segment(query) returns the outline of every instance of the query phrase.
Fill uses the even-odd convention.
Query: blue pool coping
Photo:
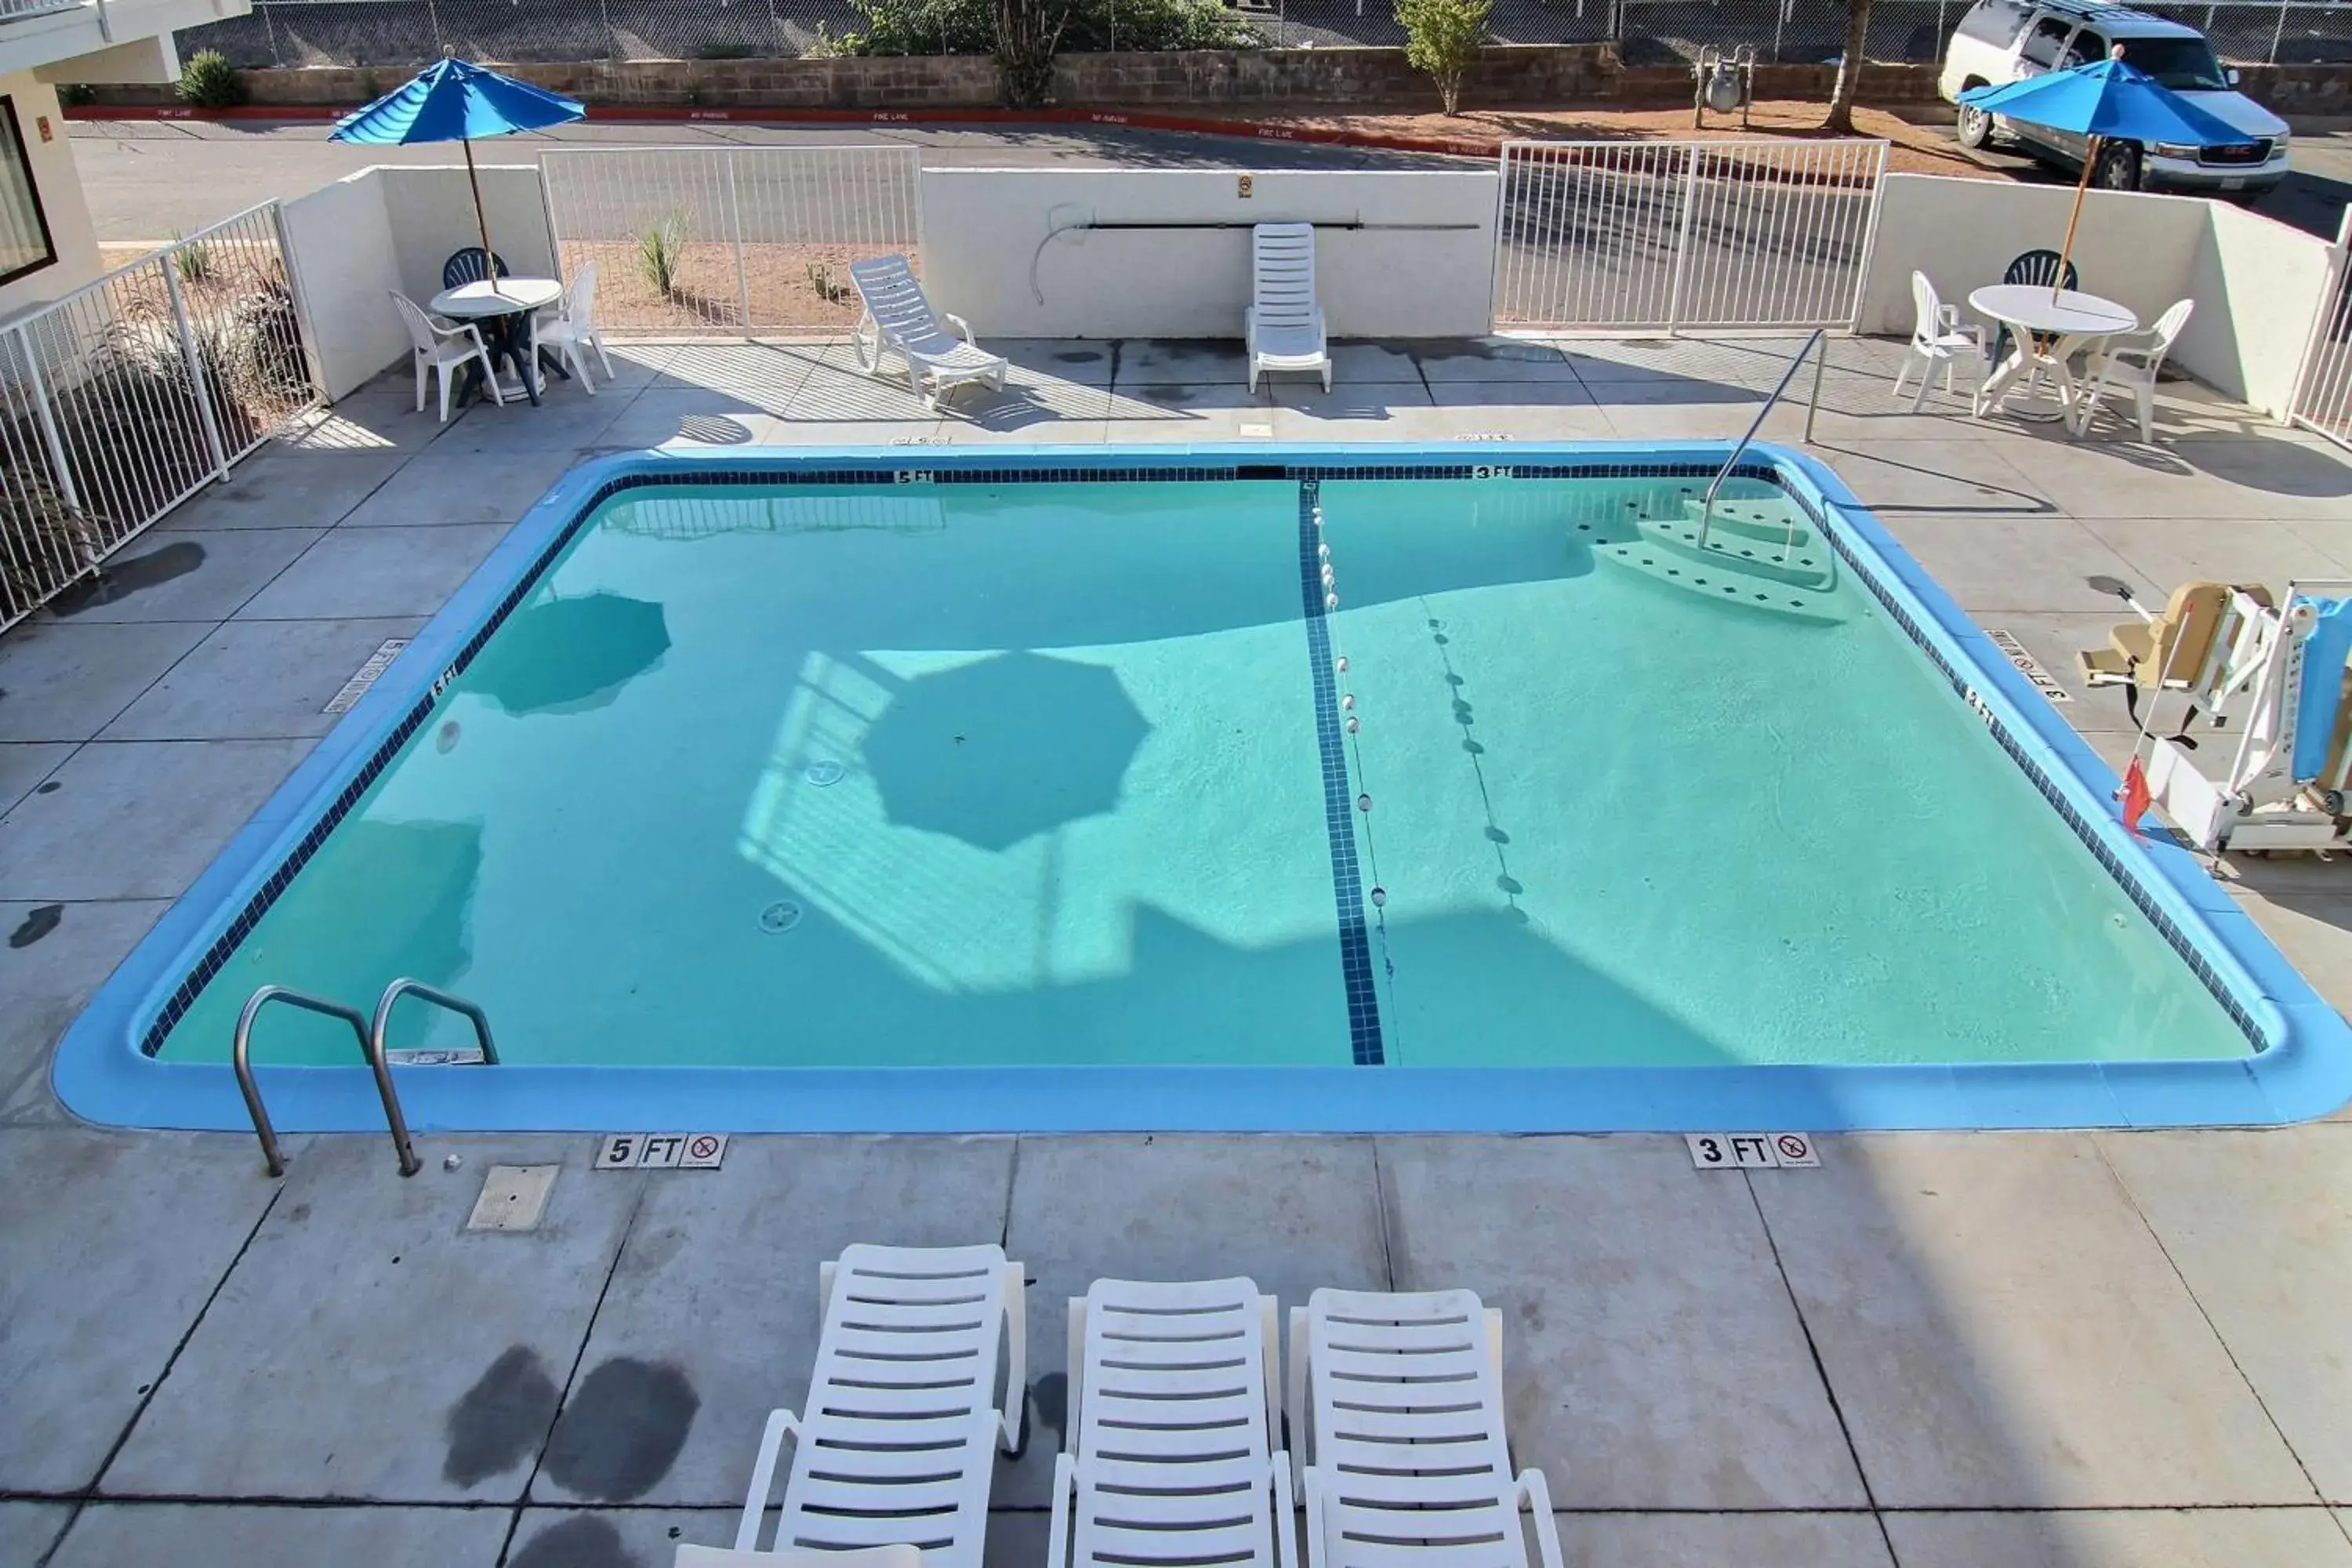
[[[1948,1065],[1477,1068],[1101,1066],[849,1068],[520,1065],[394,1068],[407,1118],[416,1131],[593,1131],[686,1128],[749,1132],[1228,1131],[1811,1131],[2269,1125],[2317,1118],[2352,1100],[2352,1027],[2312,989],[2187,847],[2158,833],[2136,840],[2116,820],[2114,773],[1828,467],[1801,453],[1759,443],[1745,458],[1811,510],[1851,564],[2101,858],[2262,1045],[2245,1058]],[[572,469],[530,509],[362,698],[283,783],[100,989],[58,1045],[52,1081],[68,1110],[100,1124],[236,1131],[251,1126],[227,1062],[164,1062],[141,1049],[150,1026],[219,937],[424,700],[436,697],[498,609],[525,590],[554,546],[618,485],[783,480],[818,471],[1020,479],[1026,469],[1104,478],[1239,468],[1267,477],[1425,477],[1429,468],[1495,470],[1610,465],[1630,471],[1719,467],[1729,442],[1652,443],[1216,444],[1103,449],[1049,446],[668,450],[607,455]],[[382,1131],[384,1121],[370,1072],[351,1067],[255,1067],[280,1131]]]

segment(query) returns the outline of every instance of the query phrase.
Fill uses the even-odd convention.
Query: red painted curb
[[[994,124],[1094,124],[1268,141],[1291,142],[1484,159],[1498,155],[1501,140],[1421,138],[1211,118],[1078,109],[833,110],[751,107],[696,108],[680,106],[591,105],[590,121],[683,124],[702,122],[909,125],[973,123]],[[211,110],[166,105],[82,105],[64,109],[65,118],[75,121],[303,121],[339,119],[355,106],[249,105]]]

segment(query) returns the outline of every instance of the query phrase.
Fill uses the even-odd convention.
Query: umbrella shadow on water
[[[628,682],[657,668],[671,643],[661,605],[600,590],[572,598],[550,597],[514,614],[467,671],[465,688],[489,700],[510,715],[573,714],[608,706]]]
[[[1117,809],[1128,770],[1150,728],[1113,670],[1024,651],[1003,654],[906,682],[863,738],[863,755],[891,824],[949,835],[981,848],[998,852],[1035,835]]]

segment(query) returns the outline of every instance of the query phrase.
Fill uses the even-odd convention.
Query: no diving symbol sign
[[[1685,1140],[1694,1167],[1701,1170],[1818,1167],[1820,1163],[1819,1152],[1809,1133],[1792,1132],[1769,1133],[1685,1133]]]
[[[729,1140],[728,1133],[624,1133],[608,1135],[601,1142],[593,1164],[598,1171],[645,1168],[671,1169],[717,1169],[721,1167]]]

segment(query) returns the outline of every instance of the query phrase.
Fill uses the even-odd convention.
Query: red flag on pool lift
[[[2141,760],[2136,752],[2127,766],[2120,794],[2122,823],[2135,837],[2141,837],[2138,821],[2151,804],[2151,795]]]

